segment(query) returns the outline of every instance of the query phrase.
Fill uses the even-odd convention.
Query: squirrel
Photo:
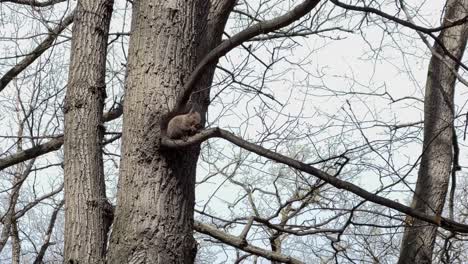
[[[201,127],[201,117],[200,113],[196,111],[192,108],[188,113],[175,116],[169,122],[167,126],[167,137],[171,139],[179,139],[188,137],[193,135],[197,133]]]

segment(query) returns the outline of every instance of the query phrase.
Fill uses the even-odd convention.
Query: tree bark
[[[83,263],[104,263],[107,234],[104,225],[104,219],[106,204],[102,154],[101,146],[104,130],[102,113],[105,96],[105,75],[107,40],[113,2],[112,0],[80,0],[77,4],[73,28],[72,49],[68,84],[64,108],[65,118],[64,145],[65,226],[64,263],[70,264]]]
[[[20,264],[21,250],[21,242],[19,238],[18,223],[16,219],[14,219],[12,224],[11,227],[11,233],[12,253],[12,264]]]
[[[231,0],[207,1],[200,0],[190,1],[172,1],[143,0],[134,2],[124,109],[121,166],[114,223],[109,248],[108,263],[193,263],[196,255],[196,243],[193,237],[193,217],[196,162],[199,154],[199,145],[182,150],[165,150],[160,147],[161,127],[162,116],[173,108],[185,82],[203,56],[220,42],[226,21],[235,1]],[[208,103],[209,90],[214,70],[213,66],[199,78],[196,90],[205,89],[191,97],[204,117]]]
[[[454,111],[453,105],[454,89],[456,81],[456,77],[452,69],[458,70],[458,64],[446,54],[448,50],[457,60],[461,60],[465,49],[468,35],[468,24],[461,25],[444,29],[437,38],[438,41],[434,44],[434,50],[443,57],[443,61],[433,55],[429,65],[425,94],[424,119],[424,133],[423,152],[414,195],[412,203],[412,207],[427,214],[441,215],[446,197],[453,159],[452,146]],[[408,217],[402,242],[399,263],[431,263],[434,244],[437,230],[437,226],[415,219]],[[468,5],[468,0],[448,0],[443,24],[446,25],[467,15]]]

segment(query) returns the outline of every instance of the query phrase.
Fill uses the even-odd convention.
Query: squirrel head
[[[187,123],[188,123],[192,126],[194,126],[198,128],[201,126],[201,117],[199,113],[195,111],[191,111],[187,114],[186,119]]]

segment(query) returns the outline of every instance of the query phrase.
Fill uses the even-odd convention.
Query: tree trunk
[[[14,219],[14,220],[11,227],[11,233],[12,253],[12,264],[20,264],[21,250],[21,242],[19,238],[18,225],[18,223],[16,219]]]
[[[202,0],[188,1],[172,1],[142,0],[134,2],[128,68],[125,93],[121,166],[114,223],[109,248],[108,263],[193,263],[196,252],[196,243],[193,237],[193,217],[195,197],[195,170],[200,147],[194,147],[177,151],[160,149],[160,124],[162,115],[171,110],[185,82],[201,58],[220,42],[226,20],[235,2],[231,0],[207,1]],[[213,66],[198,80],[197,91],[203,86],[204,91],[191,98],[200,106],[201,114],[205,114],[214,68]]]
[[[68,84],[64,110],[65,116],[64,151],[65,219],[65,234],[64,263],[104,263],[106,240],[107,235],[104,226],[104,218],[106,202],[101,145],[104,131],[102,113],[105,96],[105,75],[107,40],[113,2],[112,0],[79,0],[77,6],[73,28],[72,49]]]
[[[452,60],[437,42],[434,46],[434,51],[443,56],[443,61],[433,55],[429,65],[425,94],[424,119],[424,134],[423,151],[412,207],[427,214],[441,216],[448,187],[452,164],[452,153],[453,121],[454,115],[453,100],[456,77],[452,70],[458,70],[458,64]],[[408,218],[407,224],[402,242],[399,263],[431,263],[433,248],[436,236],[437,226],[415,219]],[[458,61],[462,58],[468,35],[468,23],[459,26],[447,28],[441,32],[437,39]],[[444,26],[467,16],[468,0],[448,0],[444,20]]]

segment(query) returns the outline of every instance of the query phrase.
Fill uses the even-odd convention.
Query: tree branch
[[[30,65],[39,57],[49,48],[50,48],[61,32],[69,25],[73,22],[75,12],[73,11],[72,13],[63,19],[62,23],[56,26],[48,35],[30,54],[26,56],[17,64],[5,73],[0,79],[0,92],[8,85],[11,80],[17,76],[26,68]]]
[[[426,222],[437,225],[447,230],[463,233],[468,233],[468,225],[464,224],[448,219],[437,216],[427,215],[422,212],[387,198],[382,197],[368,191],[352,183],[339,179],[312,166],[264,148],[255,144],[246,141],[236,136],[230,132],[217,128],[211,128],[200,132],[186,140],[171,140],[166,137],[161,138],[161,146],[168,148],[182,148],[198,144],[210,138],[222,138],[242,148],[250,151],[258,155],[289,166],[300,171],[305,172],[318,178],[330,184],[339,189],[343,189],[349,191],[362,198],[368,201],[385,206]]]
[[[56,195],[61,192],[62,192],[64,185],[63,187],[63,183],[60,187],[55,190],[54,190],[51,192],[43,195],[39,197],[33,201],[24,206],[21,210],[16,211],[14,217],[17,219],[24,216],[27,212],[33,208],[38,204],[45,200],[50,198]]]
[[[417,31],[417,33],[422,41],[431,52],[432,55],[436,57],[442,62],[443,62],[448,69],[457,77],[457,79],[467,87],[468,87],[468,81],[464,78],[458,73],[458,69],[451,65],[450,62],[445,59],[442,55],[437,52],[436,48],[431,45],[425,36],[421,32]],[[414,22],[409,12],[404,4],[403,0],[400,0],[400,5],[406,16],[409,22],[414,23]],[[442,44],[439,40],[438,44],[443,48]],[[459,64],[460,64],[459,60],[454,60]],[[451,59],[453,60],[452,56]]]
[[[67,1],[68,0],[49,0],[41,2],[36,0],[0,0],[0,3],[13,3],[21,5],[27,5],[37,7],[45,7],[53,5],[59,3]]]
[[[60,149],[64,142],[63,135],[62,135],[47,142],[22,151],[16,153],[4,158],[0,159],[0,170],[1,170],[16,164],[42,155],[56,150]],[[123,109],[123,104],[120,103],[116,108],[104,114],[103,117],[104,122],[112,121],[112,120],[116,119],[122,115]]]
[[[190,97],[197,81],[201,75],[212,63],[216,63],[218,59],[242,43],[261,34],[266,34],[274,31],[278,29],[289,25],[302,17],[311,11],[321,0],[306,0],[298,5],[290,11],[283,15],[267,21],[260,22],[244,30],[224,41],[211,51],[204,57],[190,76],[183,88],[180,96],[178,97],[174,112],[184,108]]]
[[[460,60],[455,57],[433,33],[456,26],[462,25],[468,21],[468,15],[447,25],[443,25],[435,28],[427,28],[416,25],[409,21],[404,20],[388,14],[377,9],[363,6],[358,6],[350,5],[340,2],[337,0],[329,0],[334,4],[345,9],[356,11],[359,11],[367,13],[371,13],[375,14],[402,25],[415,30],[418,32],[422,32],[426,34],[432,38],[440,47],[446,55],[464,69],[468,71],[468,67]]]
[[[340,7],[348,10],[359,11],[367,13],[372,13],[407,27],[415,30],[421,32],[428,34],[441,31],[441,30],[456,26],[461,25],[468,22],[468,15],[459,20],[453,22],[448,25],[443,25],[438,27],[432,28],[428,28],[417,25],[409,21],[398,18],[392,15],[386,13],[374,8],[363,6],[357,6],[346,4],[337,0],[329,0],[334,4]]]
[[[279,261],[283,263],[298,264],[304,263],[294,258],[281,254],[281,253],[269,251],[252,245],[247,244],[243,239],[236,236],[230,235],[224,232],[220,231],[214,227],[195,221],[194,224],[194,229],[198,232],[208,235],[219,240],[224,243],[247,252],[251,253],[255,255],[260,256],[273,261]]]
[[[58,214],[64,204],[64,200],[62,200],[59,204],[54,210],[51,217],[47,230],[45,234],[45,238],[36,258],[33,263],[34,264],[38,264],[43,263],[43,259],[45,255],[46,251],[51,244],[50,241],[53,229],[54,228],[57,217]]]

